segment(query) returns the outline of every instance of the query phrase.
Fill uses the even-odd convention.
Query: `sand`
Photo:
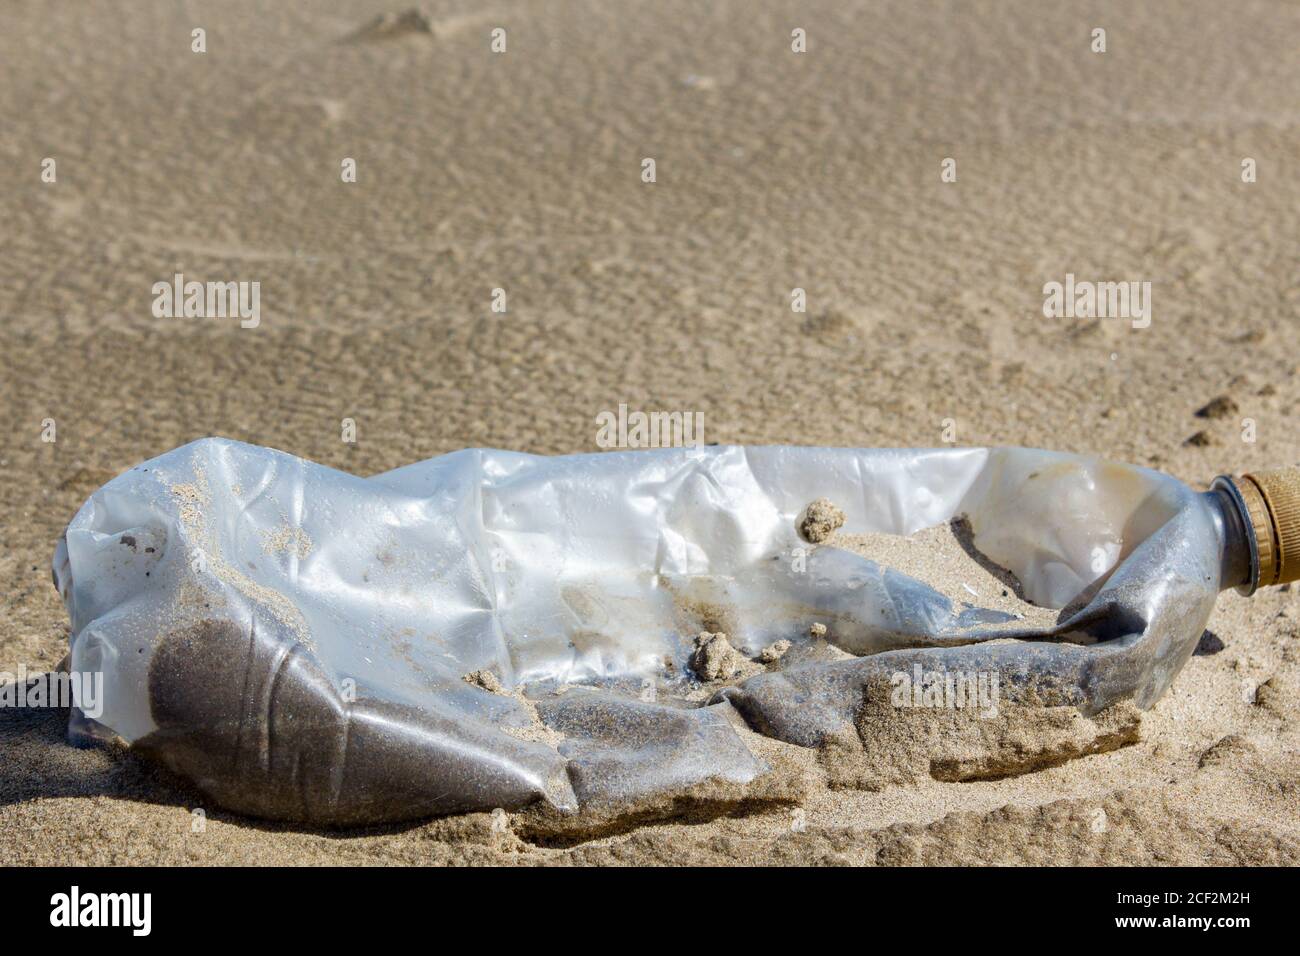
[[[1058,622],[1060,610],[1035,605],[1024,597],[1021,583],[1013,573],[993,562],[976,547],[968,522],[961,515],[951,521],[907,535],[835,532],[825,540],[828,545],[853,551],[884,567],[924,582],[949,599],[956,608],[967,606],[1001,612],[1013,616],[1004,624],[984,624],[985,628],[1048,629]]]
[[[801,513],[796,520],[796,529],[802,540],[816,544],[825,541],[846,522],[845,513],[827,498],[819,498],[810,503]]]
[[[416,17],[384,2],[178,4],[145,0],[118,8],[13,2],[0,11],[0,168],[6,255],[0,259],[0,408],[12,431],[0,454],[0,670],[53,668],[66,652],[67,618],[50,582],[49,557],[66,522],[90,492],[118,472],[194,438],[215,434],[278,447],[361,475],[472,445],[551,453],[598,451],[596,415],[619,408],[701,412],[708,441],[872,446],[1016,444],[1101,454],[1167,471],[1202,488],[1216,473],[1300,462],[1297,249],[1300,7],[1280,2],[1049,3],[631,2],[427,3]],[[981,762],[961,728],[919,727],[912,736],[961,744],[932,768],[882,719],[878,745],[837,766],[836,756],[745,738],[777,768],[769,800],[712,799],[567,838],[520,815],[482,814],[344,835],[268,826],[217,811],[130,755],[65,747],[60,714],[0,711],[0,863],[848,863],[1295,863],[1300,856],[1300,603],[1293,588],[1221,597],[1200,650],[1154,709],[1077,726],[1066,713],[997,726],[987,743],[1064,758],[1008,768]],[[1066,277],[1152,282],[1152,320],[1043,318],[1043,285]],[[179,273],[199,281],[260,281],[262,320],[154,318],[151,285]],[[489,32],[507,28],[508,52],[491,54]],[[790,53],[792,28],[807,30],[808,53]],[[207,30],[208,53],[189,52],[194,27]],[[1088,48],[1097,26],[1108,30],[1105,55]],[[343,159],[357,160],[357,182],[340,181]],[[45,157],[57,160],[57,182],[40,181]],[[645,157],[656,159],[656,183],[640,180]],[[1257,182],[1240,179],[1245,158],[1257,161]],[[956,159],[956,182],[940,180],[944,159]],[[807,311],[791,312],[793,289],[805,291]]]

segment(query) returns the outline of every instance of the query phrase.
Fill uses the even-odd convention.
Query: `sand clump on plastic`
[[[1018,1],[1000,18],[957,4],[608,4],[552,3],[493,16],[458,0],[420,9],[340,2],[327,15],[292,4],[227,3],[206,13],[210,52],[192,56],[183,11],[157,0],[117,10],[51,5],[37,18],[6,15],[0,48],[12,81],[0,86],[0,149],[26,170],[57,159],[57,183],[24,174],[6,186],[6,255],[0,263],[0,410],[21,428],[1,452],[0,671],[51,669],[67,652],[67,614],[49,579],[52,546],[85,497],[124,469],[202,435],[225,434],[366,476],[468,446],[557,453],[597,451],[594,415],[618,407],[701,412],[709,442],[927,448],[954,435],[960,445],[1012,444],[1093,453],[1166,471],[1202,488],[1214,475],[1300,461],[1300,369],[1285,337],[1298,318],[1293,276],[1300,180],[1275,173],[1297,152],[1300,9],[1275,4],[1264,19],[1200,0],[1175,19],[1162,7],[1104,2],[1095,12],[1112,45],[1098,57],[1069,7]],[[122,750],[69,748],[64,713],[0,708],[0,863],[666,864],[1298,863],[1300,852],[1300,590],[1221,595],[1206,634],[1168,693],[1147,713],[905,711],[869,694],[851,736],[812,751],[737,730],[771,772],[746,789],[716,786],[635,809],[609,807],[580,824],[536,812],[476,814],[338,834],[264,825],[213,809],[166,773]],[[187,279],[261,281],[262,324],[151,316],[149,285],[183,270]],[[1152,280],[1153,321],[1043,319],[1041,289],[1066,277]],[[969,568],[949,597],[996,608],[1003,586]],[[510,53],[490,55],[486,30],[507,27]],[[834,634],[786,637],[831,656]],[[793,23],[808,30],[808,54],[788,52]],[[339,182],[341,157],[358,159],[357,182]],[[640,182],[641,157],[658,159],[658,182]],[[217,148],[195,148],[194,128],[215,131]],[[492,313],[489,292],[508,291],[508,314]],[[1258,160],[1258,182],[1241,181],[1242,158]],[[339,441],[341,420],[356,422],[356,442]],[[45,418],[57,422],[57,442],[39,440]],[[790,310],[794,288],[807,292],[807,312]],[[953,157],[957,182],[941,181],[941,162]],[[49,75],[52,58],[79,68]]]
[[[841,509],[827,498],[819,498],[810,503],[799,516],[796,523],[798,534],[806,541],[816,544],[824,542],[834,534],[845,522],[845,514]]]
[[[730,681],[742,675],[747,676],[757,671],[743,654],[732,645],[727,635],[722,632],[701,632],[696,638],[689,668],[699,680],[706,682]],[[773,661],[779,659],[780,653],[774,644],[764,649],[763,654]]]

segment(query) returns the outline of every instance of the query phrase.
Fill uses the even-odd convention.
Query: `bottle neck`
[[[1238,487],[1228,477],[1220,476],[1203,496],[1210,506],[1220,544],[1220,589],[1236,588],[1240,593],[1247,595],[1254,593],[1260,582],[1260,557],[1248,507]]]

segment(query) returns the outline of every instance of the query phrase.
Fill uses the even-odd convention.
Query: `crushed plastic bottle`
[[[812,746],[850,727],[868,682],[920,665],[933,672],[995,672],[1005,696],[1095,712],[1125,699],[1147,708],[1164,693],[1194,650],[1222,587],[1253,588],[1300,577],[1295,473],[1224,479],[1204,494],[1151,470],[1075,455],[1015,448],[872,450],[789,447],[709,447],[548,457],[473,448],[362,479],[275,450],[206,438],[129,470],[95,492],[72,520],[54,556],[54,579],[71,617],[71,669],[104,676],[103,710],[93,720],[74,708],[70,732],[75,738],[115,736],[188,779],[223,808],[262,817],[327,825],[365,824],[545,802],[562,811],[645,799],[711,780],[744,787],[768,769],[736,732],[737,721],[781,741]],[[809,545],[796,531],[800,514],[819,497],[841,507],[846,531],[907,535],[965,515],[980,553],[1015,574],[1030,602],[1061,610],[1050,625],[1020,627],[1004,613],[956,604],[932,586],[838,547]],[[656,694],[667,673],[688,682],[693,654],[713,653],[719,618],[742,655],[827,632],[846,659],[817,661],[792,653],[692,706]]]

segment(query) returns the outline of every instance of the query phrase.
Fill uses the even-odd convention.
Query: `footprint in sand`
[[[354,43],[380,42],[394,40],[412,36],[432,36],[434,32],[433,22],[424,12],[417,8],[411,8],[403,11],[383,13],[344,38],[343,42]]]
[[[491,11],[434,19],[416,6],[402,11],[381,14],[343,39],[344,43],[368,43],[389,41],[412,37],[431,37],[442,39],[452,36],[472,26],[495,21],[499,16]]]

